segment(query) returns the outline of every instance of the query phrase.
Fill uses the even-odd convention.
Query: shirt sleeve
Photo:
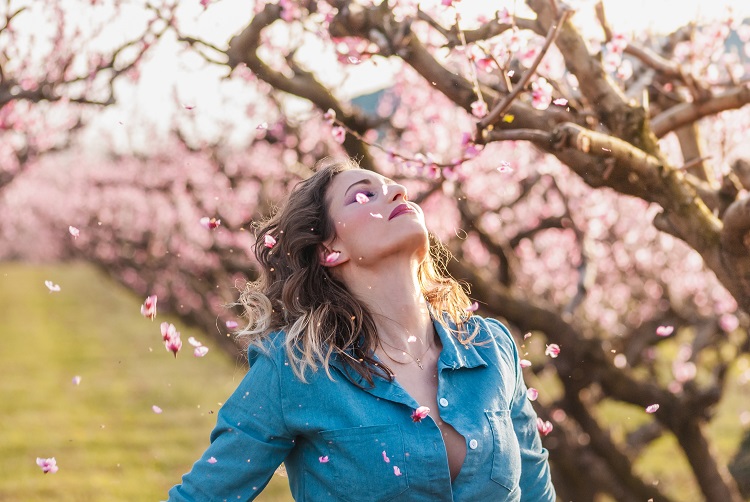
[[[217,423],[210,436],[210,445],[188,473],[182,477],[182,483],[173,487],[169,492],[168,502],[247,501],[253,500],[261,492],[294,445],[294,437],[287,429],[282,408],[282,393],[279,372],[274,361],[269,357],[254,351],[250,355],[251,367],[238,387],[217,413]]]
[[[530,401],[527,397],[527,388],[524,381],[517,348],[511,334],[503,324],[493,319],[487,319],[489,323],[500,328],[499,341],[507,336],[507,345],[512,351],[512,359],[515,365],[516,377],[516,389],[511,405],[511,416],[514,429],[520,448],[522,467],[520,484],[521,490],[521,501],[526,502],[541,502],[546,501],[555,502],[556,494],[552,483],[550,469],[548,462],[548,451],[543,447],[537,427],[537,416]]]

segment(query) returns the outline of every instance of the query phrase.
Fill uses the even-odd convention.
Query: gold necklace
[[[384,343],[390,347],[400,351],[405,354],[410,356],[422,371],[424,368],[421,359],[427,354],[432,347],[431,344],[420,357],[416,357],[409,352],[405,350],[401,349],[390,344],[379,338],[379,342]],[[383,348],[383,353],[390,359],[395,362],[399,364],[408,364],[408,362],[404,362],[398,361],[392,358],[385,350],[381,344],[381,348]]]

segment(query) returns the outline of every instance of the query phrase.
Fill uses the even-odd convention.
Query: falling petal
[[[464,309],[468,312],[475,312],[479,307],[478,302],[475,301],[469,306]]]
[[[538,389],[536,389],[532,387],[527,389],[527,396],[529,400],[533,401],[537,400],[539,394],[537,390]]]
[[[533,335],[532,334],[531,332],[526,332],[528,333],[524,334],[524,340],[525,340],[529,338]]]
[[[59,285],[55,284],[52,281],[49,280],[45,281],[45,285],[49,290],[51,292],[59,292],[61,289]]]
[[[407,339],[408,344],[409,343],[412,343],[417,341],[417,339],[414,335],[410,335]]]
[[[514,70],[511,70],[507,72],[508,77],[513,77],[515,72]]]
[[[209,350],[208,347],[203,346],[199,346],[194,349],[194,356],[197,357],[202,357],[206,355]]]
[[[76,375],[76,376],[73,377],[72,382],[75,386],[80,385],[81,380],[81,376]]]
[[[525,359],[521,359],[520,362],[520,366],[523,368],[527,368],[532,366],[532,364],[529,360]]]
[[[429,407],[425,406],[419,406],[411,415],[413,422],[420,422],[429,415],[430,411],[431,411]]]
[[[561,106],[565,106],[568,104],[568,100],[564,98],[558,98],[553,101],[553,103],[556,105]]]
[[[199,347],[202,346],[202,343],[198,341],[193,337],[189,337],[188,341],[191,345],[195,347]]]
[[[47,459],[40,458],[36,458],[36,464],[42,468],[43,473],[55,473],[58,471],[58,467],[56,464],[56,460],[53,456],[52,458],[45,458]]]
[[[549,421],[545,421],[538,417],[537,420],[537,428],[539,432],[542,436],[546,436],[547,435],[553,430],[553,426]]]
[[[341,253],[337,251],[333,251],[326,256],[325,261],[328,264],[334,263],[339,257]]]
[[[266,234],[264,238],[264,245],[269,248],[273,248],[277,242],[275,238],[268,234]]]
[[[398,466],[393,466],[394,474],[396,476],[401,476],[402,474]]]
[[[663,325],[658,327],[657,326],[656,333],[658,336],[664,337],[668,336],[673,333],[675,327],[671,326],[665,326]]]
[[[356,201],[361,204],[365,204],[365,203],[369,202],[369,198],[363,193],[362,194],[361,192],[356,194]]]
[[[213,456],[208,459],[207,460],[208,463],[213,464],[217,463],[217,459]]]
[[[645,410],[648,413],[655,413],[659,408],[660,407],[659,404],[654,404],[647,406]]]
[[[389,463],[390,463],[390,460],[386,453],[386,451],[384,451],[383,450],[382,455],[384,462]]]
[[[78,238],[80,234],[80,233],[79,229],[73,226],[69,226],[69,232],[74,238]]]
[[[237,328],[238,327],[238,323],[230,320],[231,321],[226,321],[226,327],[231,330],[233,330]]]
[[[152,295],[147,297],[144,303],[141,307],[140,311],[143,316],[151,319],[152,320],[154,319],[157,313],[157,308],[156,310],[157,302],[157,295]]]
[[[157,414],[161,414],[163,410],[158,406],[157,405],[153,405],[152,408],[153,412]]]
[[[319,462],[322,463],[328,463],[329,461],[329,457],[327,456],[320,456],[319,458]]]
[[[553,358],[557,358],[560,352],[560,347],[556,344],[550,344],[546,346],[545,355],[546,355]]]
[[[183,106],[186,110],[190,111],[194,109],[195,107],[195,105],[193,104],[183,104]]]

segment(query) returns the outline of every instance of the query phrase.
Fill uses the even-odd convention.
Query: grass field
[[[185,328],[178,319],[160,315],[152,322],[139,315],[141,300],[86,265],[36,266],[0,263],[0,369],[0,502],[67,501],[71,502],[156,501],[165,499],[167,491],[205,450],[219,404],[229,396],[245,372],[242,367],[218,351],[211,351],[203,358],[194,358],[186,339],[191,335],[211,346],[204,334]],[[184,347],[176,359],[163,347],[159,327],[160,321],[174,322],[183,335]],[[285,479],[276,476],[257,501],[292,501]],[[37,457],[56,457],[59,472],[45,475],[35,463]],[[49,293],[43,281],[51,280],[61,286],[61,292]],[[159,415],[152,410],[152,404],[164,409]],[[75,375],[82,377],[79,386],[72,383]]]
[[[86,264],[40,266],[0,263],[0,502],[64,501],[68,502],[163,501],[168,490],[205,450],[219,404],[230,395],[245,372],[242,365],[216,350],[201,358],[193,357],[186,339],[191,335],[211,346],[203,333],[183,327],[178,319],[160,314],[153,323],[140,315],[139,308],[142,301]],[[635,463],[635,470],[662,487],[675,501],[702,501],[685,459],[669,434],[653,443]],[[709,429],[721,462],[728,462],[738,446],[742,431],[739,414],[750,409],[750,386],[741,384],[738,374],[750,366],[748,359],[740,360],[728,381],[727,393]],[[601,418],[612,427],[616,438],[648,418],[641,409],[617,403],[607,403],[599,409]],[[176,359],[164,349],[158,327],[161,321],[175,322],[185,344]],[[286,479],[276,475],[257,501],[291,501]],[[60,471],[44,475],[34,459],[55,456]],[[51,280],[61,286],[61,292],[49,293],[43,281]],[[152,412],[152,404],[164,409],[160,415]],[[80,386],[72,383],[74,375],[81,375]]]

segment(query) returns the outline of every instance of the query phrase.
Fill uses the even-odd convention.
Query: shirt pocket
[[[521,464],[520,449],[517,437],[515,433],[509,410],[500,411],[485,411],[492,429],[493,441],[493,449],[491,479],[511,492],[519,486],[521,474]]]
[[[408,489],[408,477],[405,458],[403,433],[398,425],[379,425],[373,426],[321,431],[319,434],[324,443],[323,447],[330,459],[324,465],[332,475],[334,481],[331,488],[336,500],[344,500],[353,502],[368,501],[384,501],[393,499]]]

